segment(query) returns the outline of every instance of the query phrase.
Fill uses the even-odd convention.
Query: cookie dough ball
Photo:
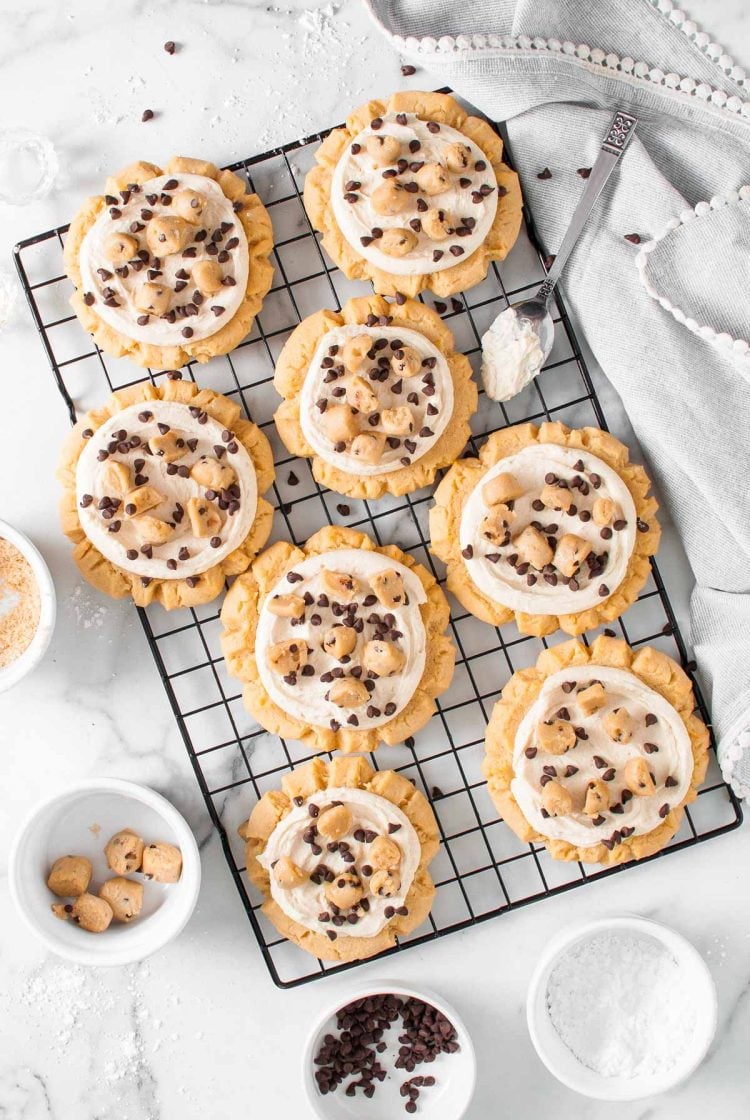
[[[364,889],[361,881],[355,872],[344,872],[339,875],[330,883],[326,884],[324,893],[328,901],[343,910],[352,908],[358,904],[364,895]]]
[[[203,295],[213,295],[221,290],[223,277],[221,266],[215,261],[204,260],[197,263],[193,267],[191,273],[191,279],[198,289]]]
[[[87,931],[96,933],[103,932],[109,927],[113,916],[113,910],[109,903],[104,899],[88,893],[84,893],[77,898],[72,907],[71,916],[74,922]]]
[[[194,229],[190,223],[176,215],[165,215],[153,218],[149,221],[146,233],[147,245],[152,254],[160,259],[183,250],[193,238]]]
[[[399,183],[389,180],[376,188],[371,194],[371,205],[376,214],[387,216],[394,216],[399,214],[411,207],[411,196]]]
[[[182,855],[180,849],[166,842],[156,842],[149,845],[143,849],[142,872],[146,878],[165,883],[173,883],[179,880],[182,868]]]
[[[409,229],[403,228],[392,228],[385,231],[380,242],[381,251],[390,256],[397,257],[404,257],[417,246],[418,240],[416,234]]]
[[[108,842],[104,850],[108,867],[118,875],[124,875],[129,874],[140,869],[143,857],[144,843],[143,839],[130,829],[126,828],[114,835]]]
[[[451,218],[445,209],[433,207],[422,213],[421,222],[423,232],[433,241],[443,241],[449,236],[452,228],[453,228]]]
[[[143,901],[143,884],[119,876],[106,881],[102,886],[99,892],[99,897],[107,902],[111,908],[116,921],[127,923],[140,914]]]
[[[60,897],[73,897],[81,895],[87,891],[93,871],[91,862],[86,857],[66,855],[57,859],[53,865],[47,880],[47,886],[55,894]]]

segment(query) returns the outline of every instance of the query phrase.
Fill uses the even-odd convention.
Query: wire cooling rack
[[[567,639],[562,633],[545,640],[520,635],[513,624],[497,629],[472,618],[453,601],[450,627],[457,649],[455,676],[427,727],[400,746],[383,748],[371,759],[375,765],[405,773],[432,799],[443,842],[431,870],[438,888],[430,919],[391,953],[617,872],[552,860],[543,846],[524,845],[497,816],[481,774],[485,725],[511,672],[534,663],[544,645]],[[271,416],[280,401],[272,386],[273,366],[287,337],[301,319],[322,307],[339,308],[349,297],[370,292],[369,284],[349,282],[326,258],[306,216],[300,191],[323,133],[232,165],[270,209],[275,233],[275,282],[248,338],[230,354],[182,373],[239,401],[272,442],[276,466],[274,539],[302,542],[325,522],[357,527],[383,543],[396,543],[443,580],[444,570],[427,552],[431,490],[370,502],[344,498],[317,486],[306,461],[290,457],[278,438]],[[279,936],[259,909],[261,900],[244,875],[244,849],[236,831],[260,795],[279,784],[283,773],[313,757],[300,743],[281,740],[260,729],[243,707],[239,683],[228,676],[220,651],[219,601],[200,608],[168,613],[156,605],[138,612],[230,869],[272,977],[279,986],[290,987],[351,966],[321,963]],[[58,387],[73,422],[79,412],[101,403],[109,392],[148,377],[156,383],[162,376],[100,353],[69,310],[70,283],[63,274],[62,253],[67,226],[28,239],[16,247],[17,267]],[[501,406],[482,394],[472,424],[471,449],[475,454],[488,434],[511,423],[556,419],[573,426],[607,426],[560,296],[554,309],[555,344],[542,374],[514,400]],[[491,266],[487,279],[458,298],[443,302],[427,297],[453,330],[457,349],[467,354],[478,373],[481,335],[505,304],[535,290],[545,276],[529,213],[520,237],[507,261]],[[637,647],[648,642],[691,667],[656,565],[639,599],[612,629]],[[713,751],[707,777],[679,832],[658,858],[737,827],[742,818],[738,803],[721,778]]]

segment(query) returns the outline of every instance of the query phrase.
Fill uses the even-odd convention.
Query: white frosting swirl
[[[569,448],[551,443],[529,445],[513,455],[503,458],[485,473],[470,494],[462,512],[459,539],[465,565],[473,583],[492,600],[513,610],[533,614],[564,614],[586,610],[606,600],[623,581],[634,546],[637,516],[632,497],[622,478],[603,461],[588,451]],[[559,541],[564,534],[571,534],[586,540],[600,557],[606,554],[606,562],[592,578],[585,560],[576,577],[578,589],[571,589],[558,572],[540,574],[533,569],[519,573],[507,558],[515,554],[514,540],[525,527],[533,523],[542,526],[545,534]],[[482,491],[487,482],[502,473],[510,473],[524,489],[524,494],[514,502],[510,528],[511,540],[504,546],[489,543],[480,533],[481,522],[493,509],[486,504]],[[552,509],[534,510],[531,502],[538,501],[548,473],[569,484],[580,477],[588,488],[588,494],[571,487],[576,509],[574,514]],[[611,498],[620,509],[625,526],[606,533],[589,515],[597,498]],[[533,585],[527,581],[530,575],[536,577]],[[575,469],[581,461],[584,470]],[[558,526],[554,534],[550,526]]]
[[[540,372],[544,359],[539,337],[533,323],[528,319],[520,318],[512,307],[508,307],[498,315],[482,337],[482,358],[481,373],[486,394],[496,401],[508,401],[522,391]]]
[[[115,414],[93,433],[80,455],[76,469],[77,510],[83,531],[100,553],[117,566],[145,578],[180,579],[195,576],[221,562],[244,541],[254,521],[257,505],[257,483],[254,465],[245,447],[237,440],[225,440],[223,426],[206,414],[203,424],[190,410],[193,406],[179,402],[154,400],[137,403]],[[207,491],[190,477],[168,472],[170,463],[148,451],[147,440],[159,434],[159,424],[165,425],[185,439],[197,442],[171,465],[190,469],[202,456],[217,458],[216,447],[226,449],[219,461],[233,468],[239,488],[239,508],[233,513],[220,509],[216,499],[210,503],[221,516],[222,524],[215,534],[221,541],[219,547],[211,547],[210,538],[194,536],[186,507],[190,498],[203,498]],[[126,465],[133,489],[146,484],[163,494],[163,501],[146,513],[175,527],[167,543],[152,546],[151,558],[142,552],[143,541],[138,531],[138,518],[125,515],[126,498],[114,494],[104,483],[104,473],[112,462]],[[103,497],[113,497],[120,502],[113,517],[105,517],[98,505]],[[116,446],[134,438],[139,443],[122,451]],[[182,549],[187,549],[189,558],[178,558]],[[179,521],[174,516],[179,507],[184,511]],[[108,454],[102,462],[98,457],[102,450]],[[170,559],[176,562],[175,569],[168,565]]]
[[[542,835],[586,848],[612,836],[614,830],[631,829],[636,836],[652,831],[664,820],[659,811],[680,804],[689,790],[693,769],[691,742],[682,718],[670,703],[629,671],[593,664],[567,667],[545,679],[541,692],[518,726],[514,743],[512,793],[529,823]],[[572,724],[586,733],[586,739],[578,738],[574,747],[561,756],[544,752],[535,733],[538,723],[555,717],[561,708],[567,709]],[[574,810],[569,816],[542,816],[542,779],[545,766],[554,768],[555,777],[573,796]],[[602,811],[599,825],[582,812],[588,782],[610,773],[610,767],[616,771],[613,777],[606,779],[612,800],[623,812]],[[628,795],[622,771],[629,758],[644,757],[654,778],[655,792],[647,796]],[[632,739],[625,744],[612,741],[601,722],[608,712],[624,707],[635,723]],[[597,711],[586,717],[576,702],[576,692],[599,680],[606,693],[606,703]],[[577,768],[575,775],[564,776],[568,765]],[[537,748],[533,758],[528,758],[525,750]],[[567,692],[562,686],[572,681],[574,688]],[[647,724],[646,715],[657,717]],[[674,784],[666,785],[668,777]]]
[[[113,329],[136,341],[163,346],[194,342],[211,336],[233,317],[245,296],[248,278],[249,258],[246,234],[231,202],[212,178],[191,174],[179,174],[175,176],[162,175],[146,182],[134,191],[121,193],[114,206],[105,206],[83,240],[79,259],[84,297],[92,296],[95,313]],[[146,236],[149,219],[142,215],[143,210],[154,218],[174,215],[173,207],[162,202],[162,195],[172,199],[177,191],[190,189],[205,197],[205,207],[194,231],[202,240],[191,240],[185,250],[159,258],[159,275],[153,277],[149,268],[154,258],[117,267],[105,258],[105,240],[113,233],[122,233],[137,238],[139,251],[148,252]],[[189,305],[196,307],[196,312],[171,323],[162,316],[149,316],[147,323],[137,323],[145,314],[134,305],[133,298],[140,285],[149,280],[157,280],[173,289],[170,310]],[[190,282],[189,273],[196,264],[205,260],[219,263],[224,277],[236,281],[213,295],[195,301],[196,284]],[[239,243],[230,250],[225,248],[235,237]],[[165,192],[165,185],[171,180],[178,185]],[[106,298],[113,298],[117,306],[105,304]],[[213,313],[212,307],[222,307],[222,314]],[[193,333],[188,339],[183,333],[187,328]],[[212,239],[215,231],[221,239],[215,243]],[[228,260],[221,260],[221,253],[228,253]],[[177,272],[186,272],[188,277],[177,276]],[[174,285],[184,285],[179,292]]]
[[[300,422],[305,438],[317,455],[335,467],[357,476],[376,476],[397,470],[408,464],[402,461],[406,456],[413,464],[431,449],[447,427],[453,411],[453,384],[447,361],[437,347],[418,331],[385,326],[371,327],[354,324],[340,326],[328,332],[320,341],[311,360],[300,397]],[[434,366],[410,378],[397,376],[389,368],[387,382],[368,378],[369,369],[378,369],[375,358],[361,375],[378,398],[381,410],[407,406],[412,412],[414,423],[413,434],[387,439],[380,462],[365,464],[347,449],[338,453],[325,428],[324,415],[317,402],[337,403],[332,391],[348,385],[352,378],[334,356],[333,368],[323,368],[320,362],[330,357],[332,347],[342,348],[348,339],[362,334],[371,336],[373,340],[401,341],[416,351],[422,359],[434,361]],[[363,416],[361,430],[367,432],[383,432],[382,423],[372,424]],[[390,346],[377,354],[391,358],[394,347]],[[335,380],[325,380],[334,371],[341,371]],[[419,434],[426,430],[432,434]]]
[[[256,632],[255,649],[258,671],[264,687],[272,699],[283,711],[304,722],[323,727],[339,726],[362,730],[380,726],[390,720],[407,705],[420,681],[425,667],[426,635],[419,607],[428,598],[419,579],[405,566],[377,552],[354,549],[341,549],[308,558],[298,564],[271,589],[260,610]],[[360,671],[363,645],[377,636],[378,624],[367,620],[374,618],[383,619],[388,614],[394,619],[385,640],[393,642],[404,655],[404,665],[398,673],[373,680],[368,702],[353,710],[343,708],[326,698],[332,681],[320,679],[333,671],[336,677],[353,676],[352,669]],[[352,601],[357,604],[357,619],[364,621],[354,649],[344,664],[322,648],[323,634],[342,619],[327,606],[320,606],[320,596],[325,594],[320,575],[324,569],[354,576],[362,583]],[[271,669],[268,660],[269,646],[289,638],[304,641],[309,649],[308,664],[314,666],[314,675],[297,675],[295,684]],[[369,581],[375,574],[391,569],[401,574],[409,602],[393,607],[384,607],[374,600]],[[312,597],[302,621],[276,616],[267,607],[272,597],[291,594]],[[367,673],[360,672],[361,680],[367,680]]]
[[[497,181],[491,164],[484,152],[467,136],[442,122],[436,132],[430,131],[429,123],[412,114],[387,113],[380,128],[374,129],[371,123],[346,147],[337,164],[332,177],[331,202],[337,223],[344,236],[357,253],[378,267],[396,275],[412,275],[442,271],[465,259],[483,243],[494,220],[498,201]],[[450,174],[450,188],[437,195],[425,197],[421,192],[412,193],[413,205],[395,217],[378,214],[372,206],[371,195],[376,188],[389,181],[405,184],[415,181],[415,171],[408,166],[393,181],[383,176],[384,167],[375,167],[366,147],[368,137],[395,136],[402,144],[401,158],[416,166],[424,162],[443,162],[448,145],[459,143],[471,148],[471,161],[465,170]],[[370,238],[372,229],[411,228],[409,222],[419,220],[424,212],[417,207],[418,198],[443,210],[451,217],[454,228],[459,228],[464,217],[476,222],[467,236],[452,235],[438,242],[419,231],[417,245],[404,257],[389,256],[379,248],[378,238],[363,245],[362,238]],[[355,191],[347,191],[348,183],[360,183]],[[357,195],[356,202],[346,201],[346,194]],[[419,145],[418,151],[410,151],[409,143]],[[460,179],[468,181],[466,186],[460,186]]]
[[[336,932],[338,936],[372,937],[379,933],[389,919],[385,914],[386,907],[397,910],[403,906],[419,864],[421,851],[419,839],[413,826],[404,813],[384,797],[358,788],[338,787],[318,791],[290,811],[276,826],[258,860],[269,872],[272,897],[289,918],[316,932]],[[358,905],[348,912],[357,915],[356,923],[333,924],[331,905],[325,895],[325,881],[319,884],[309,880],[297,887],[285,890],[279,886],[273,874],[273,864],[282,857],[288,857],[309,876],[322,864],[335,873],[355,871],[367,889],[371,876],[361,872],[367,866],[369,842],[354,839],[354,832],[360,829],[386,836],[401,849],[400,888],[397,894],[385,899],[366,889],[367,908]],[[322,851],[315,855],[311,845],[303,839],[304,834],[315,822],[309,811],[310,804],[322,811],[334,801],[342,802],[350,811],[354,822],[351,832],[344,839],[354,860],[346,863],[339,851],[330,852],[323,837],[317,838]],[[321,914],[328,915],[329,921],[319,920]],[[389,825],[399,825],[395,831],[389,830]]]

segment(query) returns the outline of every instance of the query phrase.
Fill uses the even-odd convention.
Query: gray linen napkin
[[[667,0],[611,0],[605,5],[566,0],[364,0],[397,49],[440,76],[494,120],[506,120],[516,162],[543,241],[551,253],[558,247],[583,184],[575,169],[592,164],[615,107],[629,108],[640,121],[635,139],[605,191],[564,273],[564,287],[595,358],[621,397],[663,499],[680,534],[696,579],[691,602],[692,638],[700,671],[709,689],[723,772],[742,796],[750,791],[750,732],[750,502],[748,436],[750,413],[750,298],[750,187],[740,190],[750,179],[750,89],[739,66]],[[633,232],[642,237],[640,248],[624,238]],[[552,178],[536,178],[548,166]]]

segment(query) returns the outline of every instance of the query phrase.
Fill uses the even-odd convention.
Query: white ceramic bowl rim
[[[527,993],[527,1023],[532,1042],[541,1061],[559,1081],[580,1094],[600,1100],[635,1100],[667,1091],[687,1079],[703,1061],[716,1031],[718,1011],[716,987],[706,963],[692,944],[676,930],[654,920],[636,915],[621,915],[577,924],[562,930],[548,943],[534,970]],[[680,1059],[668,1070],[646,1077],[622,1079],[603,1077],[584,1066],[557,1036],[546,1011],[546,992],[549,976],[560,958],[572,945],[602,931],[629,931],[654,938],[671,951],[683,969],[687,980],[693,987],[703,1012],[698,1018],[695,1036]],[[549,1043],[550,1035],[555,1038],[554,1046]]]
[[[463,1020],[455,1008],[429,988],[416,989],[401,982],[385,978],[379,981],[363,982],[349,989],[346,994],[329,1003],[316,1018],[310,1031],[302,1055],[302,1079],[309,1104],[317,1116],[323,1120],[327,1120],[324,1102],[326,1098],[319,1092],[314,1076],[314,1058],[317,1044],[323,1027],[340,1009],[357,1000],[381,994],[393,994],[400,997],[420,999],[434,1007],[451,1021],[459,1037],[461,1048],[467,1057],[468,1082],[463,1109],[450,1120],[460,1120],[464,1117],[473,1097],[476,1083],[476,1057],[471,1037]]]
[[[44,656],[49,646],[54,629],[56,614],[56,598],[54,585],[50,571],[41,553],[34,543],[23,533],[5,521],[0,520],[0,537],[8,541],[18,549],[30,564],[38,585],[40,598],[40,614],[38,626],[30,644],[20,656],[0,670],[0,693],[15,685],[35,668]]]
[[[9,883],[12,900],[31,931],[48,949],[65,958],[84,965],[121,965],[140,960],[154,953],[179,935],[193,913],[199,894],[201,879],[200,853],[193,832],[185,819],[172,803],[155,790],[123,779],[103,777],[85,780],[70,785],[35,806],[25,818],[12,843],[9,860]],[[62,941],[40,923],[19,878],[24,847],[29,843],[47,811],[87,793],[109,793],[138,801],[160,817],[168,827],[182,853],[183,865],[180,879],[169,890],[182,889],[179,904],[171,908],[169,918],[151,925],[154,934],[148,935],[150,921],[148,917],[121,928],[123,932],[138,931],[138,936],[131,942],[126,935],[116,947],[106,933],[100,936],[88,935],[75,947]],[[107,948],[102,953],[96,946]]]

